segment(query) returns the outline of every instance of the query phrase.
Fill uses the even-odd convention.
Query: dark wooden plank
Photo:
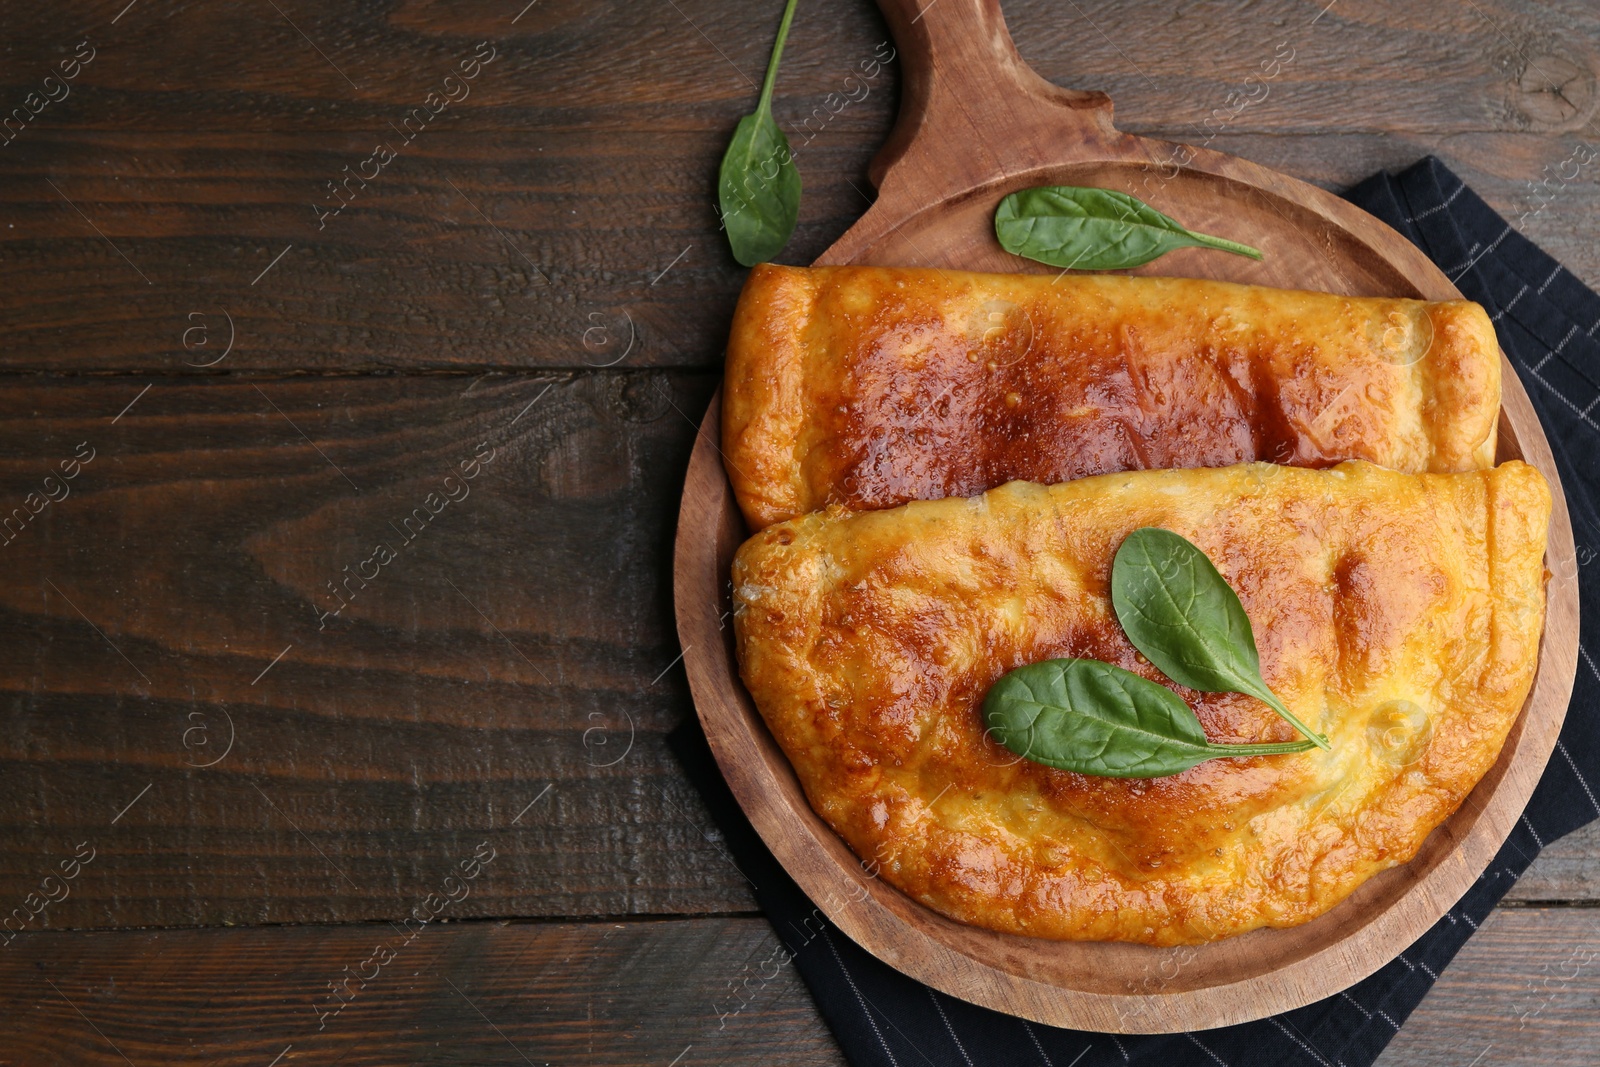
[[[401,932],[382,924],[335,927],[25,935],[0,952],[0,1001],[8,1013],[0,1063],[215,1065],[219,1067],[428,1064],[518,1065],[530,1063],[840,1065],[844,1062],[791,964],[780,966],[779,941],[762,918],[717,918],[681,921],[584,924],[451,923]],[[338,1000],[328,986],[343,981]]]
[[[1592,908],[1500,909],[1492,913],[1480,932],[1471,939],[1379,1059],[1374,1067],[1558,1067],[1586,1067],[1594,1063],[1600,1036],[1600,912]]]
[[[59,103],[48,104],[0,153],[0,283],[12,297],[0,309],[7,367],[174,371],[216,357],[223,311],[233,317],[237,342],[224,368],[376,368],[715,365],[742,274],[725,250],[712,208],[714,169],[732,124],[751,104],[776,17],[763,6],[708,0],[670,6],[544,1],[522,14],[284,6],[302,34],[269,7],[138,5],[123,16],[80,2],[6,12],[5,106],[19,105],[86,38],[96,52]],[[1592,163],[1539,195],[1529,185],[1551,177],[1593,131],[1595,10],[1577,0],[1534,6],[1512,0],[1409,8],[1347,0],[1318,18],[1322,3],[1268,0],[1242,13],[1232,6],[1014,2],[1005,9],[1024,56],[1060,84],[1111,90],[1126,129],[1214,145],[1331,185],[1435,151],[1510,215],[1553,197],[1527,228],[1591,282],[1600,282],[1600,225]],[[806,192],[799,231],[783,258],[808,262],[866,207],[865,166],[891,126],[897,71],[856,82],[886,33],[874,9],[858,0],[818,0],[800,11],[786,54],[775,111],[797,143]],[[484,39],[497,57],[369,183],[352,185],[352,204],[320,227],[315,206],[384,139],[404,141],[396,127]],[[204,349],[190,325],[215,320]],[[1292,52],[1263,83],[1261,64]]]
[[[96,853],[62,902],[44,907],[29,928],[401,918],[482,840],[500,851],[495,868],[452,917],[742,911],[752,902],[662,737],[690,711],[670,618],[669,553],[682,470],[712,376],[633,372],[565,376],[39,381],[13,378],[0,396],[0,516],[20,527],[0,549],[0,719],[0,902],[17,909],[82,841]],[[83,442],[94,456],[65,486],[50,476]],[[50,488],[60,496],[24,525],[12,510]],[[493,460],[463,482],[459,465],[493,449]]]
[[[1589,825],[1548,846],[1507,894],[1507,901],[1533,903],[1549,901],[1600,901],[1600,821]]]
[[[63,101],[49,107],[0,153],[0,192],[10,228],[0,229],[0,281],[13,296],[0,310],[7,367],[114,367],[176,372],[221,350],[185,351],[189,314],[232,315],[240,340],[224,367],[318,368],[647,365],[715,365],[743,272],[724,248],[713,207],[715,165],[739,115],[751,108],[776,21],[770,11],[725,0],[674,6],[546,2],[512,25],[515,5],[492,16],[280,5],[306,37],[271,9],[136,8],[112,28],[99,15],[9,11],[6,99],[21,99],[80,41],[79,23],[98,49]],[[811,123],[818,136],[801,149],[808,181],[804,216],[791,253],[812,259],[865,208],[864,163],[889,129],[894,75],[882,69],[845,111]],[[787,52],[780,117],[797,130],[886,35],[875,9],[856,0],[822,0],[805,12],[810,28]],[[487,39],[497,57],[408,142],[405,118]],[[346,187],[351,206],[324,220],[319,212],[339,204],[327,186],[360,172],[380,141],[397,153],[375,178]],[[604,342],[596,326],[638,339]],[[253,280],[290,244],[291,252],[257,283]]]
[[[844,1063],[792,968],[764,965],[778,944],[764,918],[719,918],[617,923],[456,923],[424,927],[410,943],[388,925],[27,934],[0,951],[0,998],[9,1022],[0,1057],[19,1063],[124,1064],[116,1049],[136,1063],[262,1066],[289,1047],[284,1064],[474,1063],[581,1062],[664,1066],[682,1053],[684,1064]],[[1485,923],[1379,1060],[1380,1067],[1464,1067],[1472,1063],[1535,1067],[1590,1067],[1600,1032],[1600,913],[1588,908],[1500,909]],[[351,978],[347,1006],[324,1020],[318,1013],[336,1006],[327,987],[350,972],[371,975],[373,952],[382,945],[397,953],[365,986]],[[748,1005],[735,1015],[729,987],[743,990]]]
[[[1052,80],[1078,88],[1102,89],[1114,97],[1122,125],[1134,130],[1158,121],[1171,129],[1209,130],[1221,125],[1271,132],[1403,131],[1438,136],[1488,130],[1576,131],[1593,115],[1593,61],[1585,44],[1600,34],[1600,12],[1579,0],[1534,4],[1514,2],[1394,5],[1375,0],[1277,0],[1244,8],[1215,1],[1176,7],[1108,0],[1076,0],[1064,8],[1045,3],[1006,3],[1005,16],[1024,59]],[[1251,102],[1234,118],[1214,114],[1252,73],[1269,89],[1265,95],[1246,85]],[[1543,90],[1555,80],[1577,105],[1567,107]],[[1275,57],[1282,61],[1273,69],[1262,62]],[[1572,66],[1589,75],[1572,80]]]

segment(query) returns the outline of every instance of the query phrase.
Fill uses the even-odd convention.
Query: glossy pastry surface
[[[1409,859],[1492,765],[1533,681],[1544,614],[1544,552],[1551,497],[1542,476],[1520,461],[1462,474],[1402,474],[1357,461],[1321,471],[1261,464],[1106,475],[1048,487],[1017,482],[978,496],[851,514],[838,507],[769,527],[744,543],[733,566],[735,625],[741,676],[818,812],[883,879],[944,915],[996,930],[1053,938],[1179,944],[1304,922],[1328,910],[1374,873]],[[1125,534],[1141,526],[1164,526],[1194,541],[1236,590],[1253,623],[1265,680],[1296,714],[1332,739],[1332,752],[1207,761],[1177,776],[1146,780],[1087,777],[1022,760],[984,736],[980,707],[990,684],[1013,667],[1055,657],[1090,656],[1164,682],[1130,645],[1114,618],[1107,590],[1113,555]],[[1293,740],[1294,731],[1258,700],[1179,688],[1214,743]]]
[[[1257,460],[1316,468],[1355,458],[1409,472],[1468,471],[1492,465],[1500,394],[1500,357],[1492,326],[1476,303],[1349,297],[1189,279],[1103,275],[1004,275],[915,268],[845,267],[802,268],[762,265],[752,270],[738,305],[728,348],[723,400],[722,449],[737,498],[752,529],[834,504],[873,510],[916,500],[973,495],[1012,480],[1052,483],[1119,470],[1212,467]]]

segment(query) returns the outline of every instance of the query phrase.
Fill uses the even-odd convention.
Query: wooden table
[[[842,1063],[792,970],[763,984],[740,1015],[721,1019],[716,1005],[775,941],[663,736],[692,712],[670,619],[669,550],[681,477],[743,273],[726,251],[713,208],[715,166],[735,119],[752,106],[779,7],[718,1],[321,5],[285,0],[209,5],[106,0],[1,6],[8,142],[0,146],[1,276],[0,582],[0,910],[28,920],[0,949],[0,1064]],[[1270,0],[1248,5],[1016,1],[1006,11],[1023,56],[1057,83],[1110,91],[1124,129],[1212,145],[1335,189],[1433,152],[1587,282],[1600,285],[1600,192],[1593,152],[1600,13],[1580,0],[1466,0],[1418,5]],[[1386,1065],[1593,1064],[1600,1038],[1600,833],[1590,829],[1548,850],[1469,945],[1379,1063]],[[809,262],[867,205],[866,164],[891,125],[897,72],[847,83],[887,34],[861,0],[805,0],[794,25],[774,107],[797,149],[807,197],[785,261]],[[1243,79],[1292,50],[1265,99],[1235,108]]]

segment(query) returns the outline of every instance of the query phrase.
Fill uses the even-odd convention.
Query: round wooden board
[[[1175,1032],[1223,1026],[1265,1017],[1333,995],[1379,969],[1429,929],[1472,885],[1502,845],[1525,806],[1555,745],[1570,696],[1577,661],[1578,599],[1573,534],[1551,451],[1522,385],[1502,355],[1504,381],[1497,461],[1522,458],[1549,479],[1555,502],[1547,548],[1548,606],[1537,680],[1499,758],[1454,815],[1433,832],[1410,863],[1382,872],[1323,917],[1293,929],[1266,929],[1202,946],[1170,950],[1116,943],[1059,942],[996,933],[948,920],[872,877],[809,805],[796,777],[738,678],[732,643],[729,567],[747,533],[720,456],[720,392],[711,403],[689,464],[675,547],[675,613],[691,690],[711,748],[740,805],[780,863],[837,927],[884,962],[951,996],[1049,1025],[1118,1033]],[[1041,81],[1017,58],[994,0],[944,0],[935,6],[883,0],[903,67],[902,120],[872,170],[881,194],[871,209],[818,262],[916,265],[1003,271],[1042,270],[1001,250],[992,236],[992,209],[1006,192],[1039,184],[1095,185],[1129,191],[1193,228],[1261,247],[1264,261],[1193,250],[1176,252],[1139,271],[1363,295],[1456,299],[1461,296],[1444,274],[1403,237],[1342,199],[1242,160],[1118,133],[1103,94],[1070,92]]]

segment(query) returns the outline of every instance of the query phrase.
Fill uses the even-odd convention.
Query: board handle
[[[965,191],[997,173],[1071,161],[1075,145],[1084,149],[1084,158],[1095,158],[1096,150],[1122,138],[1112,126],[1112,100],[1103,92],[1062,89],[1041,77],[1022,60],[1012,41],[997,0],[877,0],[894,38],[901,65],[901,106],[894,130],[867,170],[870,181],[882,192],[886,185],[907,185],[906,192],[930,202]]]

